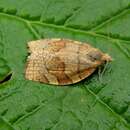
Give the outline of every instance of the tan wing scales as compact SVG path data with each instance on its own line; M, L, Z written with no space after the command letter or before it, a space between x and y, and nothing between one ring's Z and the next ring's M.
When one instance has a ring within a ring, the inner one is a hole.
M96 69L100 65L105 63L105 61L109 61L108 62L112 60L110 56L106 54L86 43L82 43L80 42L67 39L41 39L43 40L32 41L28 43L29 50L30 54L28 57L26 66L25 77L26 79L40 82L44 83L60 85L64 85L76 83L87 77L93 73Z

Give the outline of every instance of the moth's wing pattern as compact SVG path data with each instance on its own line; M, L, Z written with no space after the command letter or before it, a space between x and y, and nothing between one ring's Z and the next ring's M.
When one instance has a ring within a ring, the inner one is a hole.
M95 48L88 44L66 39L46 39L42 40L32 41L28 43L29 51L32 53L28 57L25 74L26 79L37 81L45 83L60 85L65 85L75 83L87 77L93 73L99 65L101 65L106 59L110 58L109 55L106 55L99 50ZM103 56L103 61L102 59Z
M32 41L28 42L28 50L31 54L32 53L39 51L42 51L47 48L48 48L48 47L50 40L48 39L41 39L43 40Z
M88 45L84 45L79 42L67 40L61 41L63 40L59 41L61 42L60 44L61 46L64 42L64 47L62 47L56 51L55 55L56 56L51 59L45 61L47 61L46 65L48 69L49 73L50 73L56 76L58 80L59 85L63 85L70 84L78 82L83 79L89 76L95 69L96 68L92 68L93 63L91 62L93 61L86 61L86 58L87 50L89 50L90 46ZM83 52L83 51L85 47L86 51ZM57 41L57 46L59 45Z
M71 84L72 82L70 78L64 73L65 65L64 67L64 62L61 61L58 56L57 56L54 54L60 50L60 49L64 48L65 42L59 39L55 39L49 40L50 39L46 39L44 40L32 41L28 43L29 49L31 53L31 54L28 58L26 66L25 77L27 79L41 82L53 84Z

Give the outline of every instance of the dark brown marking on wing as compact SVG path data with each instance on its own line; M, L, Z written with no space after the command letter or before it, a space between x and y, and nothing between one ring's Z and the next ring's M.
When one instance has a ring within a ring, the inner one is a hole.
M57 62L56 60L55 63L58 63L57 67L55 69L51 70L48 69L49 73L50 73L56 76L57 79L59 83L59 85L69 84L73 82L72 81L65 73L65 66L64 61L63 63L59 57L56 57Z
M49 82L47 78L43 73L42 76L40 78L40 82L46 83L50 83Z
M56 52L60 51L60 49L64 48L66 43L65 41L61 39L62 40L57 41L53 41L50 43L50 47L48 49L49 51Z
M73 83L71 79L63 72L65 71L49 71L50 73L56 76L59 84L60 85L70 84Z
M54 57L50 60L47 62L46 63L46 67L48 70L55 71L64 71L65 70L64 66L65 67L63 63L64 62L61 62L60 58L55 56L56 57Z

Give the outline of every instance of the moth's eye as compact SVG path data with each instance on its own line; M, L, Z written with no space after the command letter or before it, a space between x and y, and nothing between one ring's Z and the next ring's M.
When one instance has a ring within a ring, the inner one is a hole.
M102 54L98 51L92 51L87 54L90 59L90 60L94 61L97 60L101 60L102 56Z

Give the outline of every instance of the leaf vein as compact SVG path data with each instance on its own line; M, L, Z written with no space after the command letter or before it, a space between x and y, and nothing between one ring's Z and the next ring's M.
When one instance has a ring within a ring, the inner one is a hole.
M101 34L91 31L87 31L79 29L75 29L73 28L67 27L60 25L50 24L38 21L32 21L28 19L25 19L21 17L14 15L2 12L0 13L1 17L2 15L4 16L11 17L26 23L26 24L30 23L31 24L35 24L44 26L49 27L58 28L62 30L67 30L71 32L76 32L81 34L85 34L97 37L101 37L111 41L113 42L114 41L118 41L116 40L121 41L128 43L130 43L130 40L128 40L120 38L116 38L109 35L110 36L102 34ZM39 34L37 34L37 32L34 30L35 29L31 27L32 32L33 32L35 31L35 36L38 38L40 38ZM28 28L30 26L29 24Z
M106 24L111 22L112 21L117 19L121 16L125 15L128 11L130 9L130 5L127 6L122 9L121 9L109 17L101 21L96 25L89 29L90 30L95 30L105 25Z

